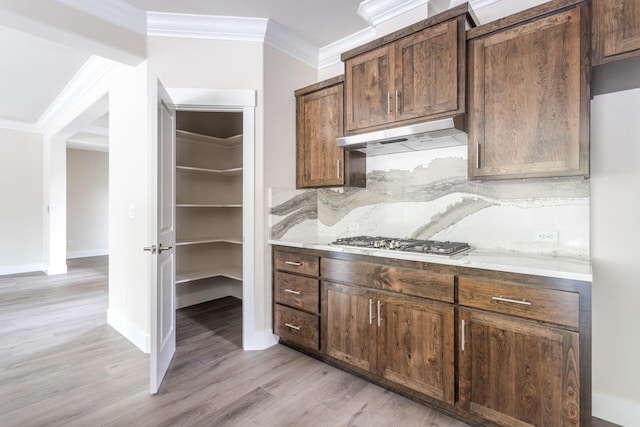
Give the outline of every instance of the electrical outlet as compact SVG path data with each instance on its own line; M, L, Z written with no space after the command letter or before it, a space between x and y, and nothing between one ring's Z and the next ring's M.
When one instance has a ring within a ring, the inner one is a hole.
M558 241L558 231L536 231L534 235L534 241L538 242L551 243L557 243Z
M359 230L359 223L349 223L348 226L348 230L351 231L355 231Z

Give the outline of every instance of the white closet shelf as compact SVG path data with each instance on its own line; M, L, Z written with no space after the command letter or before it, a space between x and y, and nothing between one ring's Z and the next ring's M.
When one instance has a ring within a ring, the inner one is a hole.
M224 176L241 176L243 172L243 167L224 169L216 169L202 168L187 166L176 166L176 171L179 172L198 174L208 174Z
M243 204L205 204L191 203L183 204L185 203L183 203L176 204L177 209L178 208L241 208Z
M198 244L217 243L242 244L242 237L234 236L228 236L224 237L203 237L191 238L177 239L176 244L177 246L186 245Z
M225 267L220 267L195 271L189 272L181 272L176 274L176 285L189 282L208 278L219 277L225 277L240 281L242 280L242 267L234 266L223 266Z

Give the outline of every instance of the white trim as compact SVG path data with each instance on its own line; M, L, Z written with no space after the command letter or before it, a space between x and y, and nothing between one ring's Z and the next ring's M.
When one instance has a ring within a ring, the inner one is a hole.
M341 54L344 52L373 40L376 38L376 31L374 27L369 27L335 42L326 46L321 48L319 52L318 69L322 69L341 63Z
M107 1L101 0L57 0L58 2L108 22L136 33L144 35L146 32L146 18L145 11L137 8L122 0L111 0Z
M279 337L277 335L273 334L272 330L266 330L261 332L255 331L253 332L250 337L243 337L245 343L243 347L245 351L250 350L263 350L268 348L274 345L278 344ZM248 342L250 345L245 344ZM243 308L244 306L244 300L243 302Z
M626 427L636 427L640 426L640 404L632 402L597 392L592 392L592 414L596 417Z
M302 62L318 70L319 56L319 50L313 45L287 28L279 24L275 21L269 20L265 37L265 44L269 45L281 51L298 59Z
M66 262L65 264L55 265L50 265L45 269L45 273L48 275L52 275L65 274L67 273L67 267Z
M138 348L145 353L150 353L150 335L146 333L134 325L126 318L117 312L109 308L107 311L107 324L123 336Z
M35 126L39 129L46 130L72 106L77 102L86 91L93 87L93 85L110 71L117 63L113 61L93 54L85 63L45 111L38 120Z
M4 266L0 266L0 276L6 275L27 273L40 272L44 272L44 265L41 263L35 263L33 264L10 265Z
M38 129L36 125L30 123L12 120L0 119L0 128L18 131L36 133L42 133L42 130Z
M257 42L263 42L267 28L268 18L246 18L210 15L188 14L148 11L147 16L147 36L152 37L164 37L223 40Z
M109 254L108 247L104 249L99 249L79 251L67 252L67 259L72 259L89 257L100 256L105 256Z
M252 90L225 90L209 89L187 88L167 88L168 92L175 104L180 110L187 111L219 111L220 108L224 110L228 109L237 111L243 107L256 107L256 91ZM215 105L208 104L215 101Z
M357 13L367 22L371 25L375 26L401 15L420 6L429 5L430 0L366 0L361 2Z

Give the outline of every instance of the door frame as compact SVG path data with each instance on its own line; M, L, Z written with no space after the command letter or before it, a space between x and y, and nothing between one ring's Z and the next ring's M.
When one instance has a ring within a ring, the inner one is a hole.
M243 211L242 215L243 229L243 257L242 268L243 276L242 287L243 349L248 350L268 347L271 343L265 343L264 334L256 330L255 321L255 313L261 313L265 308L256 306L255 286L256 282L255 272L256 252L255 220L256 216L255 195L255 159L256 145L255 130L256 90L224 90L193 88L172 88L165 88L174 102L177 111L222 112L243 112Z

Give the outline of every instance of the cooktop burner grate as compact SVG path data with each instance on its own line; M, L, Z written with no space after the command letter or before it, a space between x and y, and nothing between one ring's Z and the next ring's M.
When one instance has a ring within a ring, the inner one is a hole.
M416 253L433 254L449 256L461 253L469 250L470 246L466 243L458 242L428 240L406 239L391 238L387 237L360 236L340 238L331 243L337 245L365 248L393 250Z

